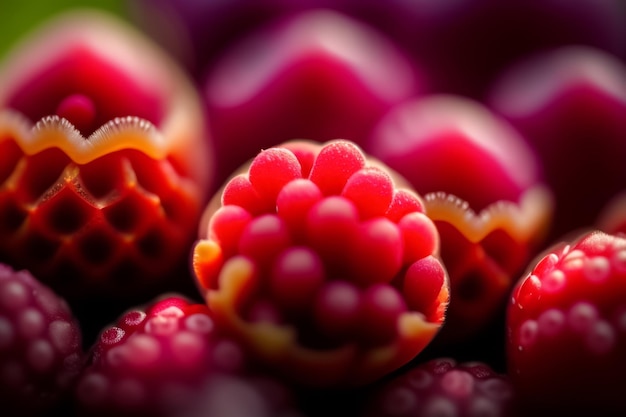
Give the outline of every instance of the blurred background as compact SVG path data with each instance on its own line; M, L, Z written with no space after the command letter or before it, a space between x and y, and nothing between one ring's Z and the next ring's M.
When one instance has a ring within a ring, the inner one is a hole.
M25 1L13 0L3 0L0 4L0 56L3 56L12 43L18 38L47 18L56 13L64 10L76 7L95 7L115 13L121 16L125 15L125 2L122 0L91 0L87 1L73 0L58 0L54 1L40 0Z

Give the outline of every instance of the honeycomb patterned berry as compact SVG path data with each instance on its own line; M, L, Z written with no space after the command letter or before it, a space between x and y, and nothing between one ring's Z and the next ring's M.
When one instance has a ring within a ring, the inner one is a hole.
M287 377L311 386L359 385L375 380L407 363L427 346L444 322L448 296L447 273L438 258L439 238L434 224L424 213L422 199L408 188L396 187L392 177L402 180L382 164L369 160L354 143L342 139L323 143L293 141L260 152L244 171L234 176L207 207L200 230L201 236L193 251L193 266L198 284L218 322L229 331L255 356Z
M198 220L207 197L211 174L211 153L199 98L183 74L170 59L129 27L109 16L92 12L70 12L41 27L7 56L0 70L3 86L0 97L0 259L20 267L26 267L68 300L91 295L120 297L158 287L186 258L196 234Z
M35 416L55 411L69 391L80 371L84 358L81 342L81 331L67 303L25 270L16 271L4 264L0 264L0 402L3 414L13 416Z

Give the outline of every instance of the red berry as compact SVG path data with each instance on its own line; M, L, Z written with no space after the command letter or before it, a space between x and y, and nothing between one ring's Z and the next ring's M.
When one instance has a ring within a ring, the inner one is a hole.
M380 163L371 163L358 147L349 141L337 140L324 144L296 141L263 151L251 162L249 172L238 175L223 187L223 206L208 205L205 216L209 228L195 246L193 264L198 284L221 325L229 329L263 362L303 384L324 386L362 384L385 375L412 359L428 344L443 322L448 299L446 271L438 258L439 239L436 227L424 213L421 198L409 189L396 188L393 180L399 176ZM247 206L249 195L257 195L254 206ZM415 267L426 260L432 264L430 268Z
M292 180L301 178L301 168L298 160L294 154L286 149L276 148L272 148L261 152L252 162L249 168L249 180L255 190L263 197L275 199L284 186Z
M611 235L598 231L586 232L574 239L554 246L534 265L528 274L517 283L508 307L507 324L507 355L510 375L519 393L521 402L531 411L556 412L562 415L586 415L614 413L621 416L626 410L622 396L625 389L626 361L623 354L626 344L625 320L626 313L626 239L621 235Z
M17 267L26 268L74 306L87 297L117 299L158 293L166 286L175 286L197 232L197 222L209 193L212 159L199 99L190 82L173 61L130 26L114 17L96 12L70 12L51 20L5 57L0 70L3 87L0 101L0 259Z
M298 240L302 239L305 232L305 220L312 206L319 202L323 196L321 191L317 185L311 180L302 178L293 180L284 186L278 195L276 202L276 211L281 218L287 222L288 226L294 235L294 239Z
M217 211L211 219L211 223L209 229L211 233L211 237L219 244L223 252L229 255L235 254L238 248L239 242L244 231L252 219L252 215L242 207L238 205L230 204L222 207Z
M239 242L238 253L251 258L256 262L260 264L267 265L272 263L278 254L288 247L291 243L291 239L288 228L284 221L277 214L263 214L249 221L241 234Z
M15 271L4 264L0 264L0 400L2 411L5 415L18 416L39 415L43 412L49 412L67 392L77 376L83 361L83 353L81 345L81 331L66 302L37 280L27 270Z
M440 261L431 255L425 257L414 263L409 267L405 275L403 285L403 290L408 305L411 309L424 312L427 317L435 316L439 314L442 314L440 310L442 307L438 299L439 289L443 284L442 280L444 276L441 271L443 267Z
M487 416L513 416L514 390L507 376L499 374L482 362L469 362L457 363L453 358L438 358L412 367L373 390L372 398L365 401L364 416L389 417L425 417L448 416L470 417Z
M310 208L304 223L306 233L305 237L307 244L317 251L325 260L327 267L340 270L345 269L346 258L344 253L345 247L351 247L356 243L359 225L359 215L357 210L350 200L340 196L330 196L322 199Z
M394 186L389 175L382 170L377 168L365 168L351 175L342 190L341 194L349 199L356 205L362 219L385 215L393 198L393 192Z
M243 369L244 357L242 349L229 339L219 336L213 318L205 304L195 304L180 295L168 294L144 306L129 310L118 319L116 323L103 329L98 340L91 350L89 363L81 375L76 387L75 396L79 414L93 416L157 416L168 415L180 409L196 394L197 386L216 372L238 372Z
M409 253L404 251L403 240L400 229L397 224L383 216L361 222L349 253L344 260L352 274L354 282L365 287L372 284L390 281L399 274L402 265L413 263L424 256L416 255L420 257L409 258L408 262L404 262L404 255ZM425 230L427 240L433 240L431 234L437 234L435 227L429 230ZM432 247L433 251L425 256L435 252L439 247Z
M315 183L326 196L331 195L340 194L346 185L348 180L358 171L366 165L365 157L359 149L355 146L347 146L341 141L336 142L330 142L320 149L309 174L309 179Z

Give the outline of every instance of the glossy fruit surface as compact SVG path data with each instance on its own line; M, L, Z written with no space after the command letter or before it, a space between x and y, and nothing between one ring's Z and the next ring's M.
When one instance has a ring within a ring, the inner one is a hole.
M626 274L626 240L623 235L611 235L598 231L590 231L549 249L533 266L529 273L518 282L510 300L507 318L507 346L509 373L523 405L531 412L539 410L577 415L590 415L595 412L605 415L624 413L623 393L626 388L623 375L626 369L623 353L626 346L625 320Z
M79 415L90 416L96 415L101 416L119 415L128 416L168 416L183 408L187 403L196 399L197 387L210 378L213 372L237 372L243 369L245 358L240 348L230 340L220 337L206 304L197 304L177 294L165 294L145 305L128 310L113 324L103 329L98 340L91 348L87 365L83 371L76 386L77 407Z

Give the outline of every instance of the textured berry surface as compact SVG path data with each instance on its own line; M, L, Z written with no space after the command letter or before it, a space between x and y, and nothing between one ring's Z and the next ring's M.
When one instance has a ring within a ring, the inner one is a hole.
M623 399L626 365L623 353L626 346L625 320L626 316L626 239L621 235L611 235L593 230L552 248L534 264L531 271L518 282L508 307L507 326L509 372L522 401L531 411L542 410L557 411L566 415L589 415L593 412L623 414L626 409Z
M69 12L52 20L15 47L0 67L0 76L5 86L0 94L0 260L29 270L70 302L87 297L129 298L149 288L155 296L158 286L168 284L177 269L185 268L187 254L193 242L201 208L208 194L210 154L198 95L175 63L128 25L106 15L95 12Z
M77 383L75 396L79 415L92 416L124 415L129 416L149 416L170 415L194 398L197 392L194 387L208 379L213 372L237 372L243 369L245 359L241 348L229 339L219 337L212 317L206 305L194 303L177 294L166 294L144 306L129 310L120 317L116 323L103 329L98 340L91 350L89 360Z
M412 367L373 389L371 398L366 402L362 415L370 417L431 417L446 416L469 417L489 416L494 417L509 417L513 415L515 393L508 377L497 373L487 364L479 362L458 362L451 358L438 358Z
M396 188L390 173L383 165L368 162L360 149L351 142L339 140L322 144L296 141L262 151L251 162L247 171L228 182L220 196L221 206L208 214L204 237L195 246L193 264L199 285L220 322L229 327L263 356L273 356L278 366L305 384L364 383L400 366L420 352L430 341L444 321L448 297L447 274L438 258L439 237L433 222L424 214L421 198L408 189ZM375 359L379 354L388 359Z
M168 160L155 160L138 151L119 151L99 158L85 165L75 163L58 149L49 149L33 155L26 155L9 135L0 139L3 167L14 167L1 177L0 207L0 258L21 266L32 266L33 273L40 274L46 283L71 299L97 294L114 294L123 287L126 295L137 293L150 281L160 281L159 277L172 270L184 253L184 248L190 245L200 206L191 181L180 175Z
M83 360L80 329L66 302L25 270L16 271L4 264L0 264L0 402L3 414L13 416L34 416L51 410L58 405L80 371Z

